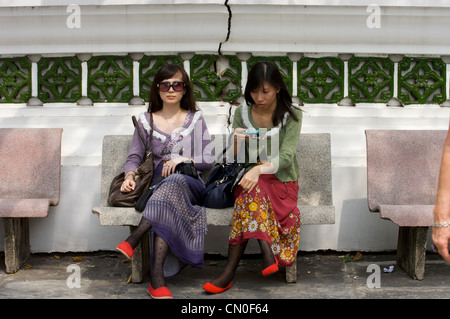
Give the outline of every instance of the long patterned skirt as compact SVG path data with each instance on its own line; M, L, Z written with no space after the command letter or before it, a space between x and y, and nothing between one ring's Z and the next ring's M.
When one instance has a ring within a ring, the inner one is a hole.
M295 260L299 243L300 227L301 223L300 212L297 206L298 192L298 182L281 182L273 175L264 174L260 176L257 186L250 192L244 192L240 186L236 188L235 193L236 198L230 236L229 240L229 244L234 245L244 242L251 238L266 240L271 246L274 254L280 266L290 266Z
M206 212L205 208L197 205L197 200L205 186L202 181L185 175L177 174L172 174L163 180L155 189L144 210L143 215L151 224L150 235L150 255L153 259L153 240L155 233L167 243L170 248L170 253L165 262L164 266L165 278L173 277L183 266L188 265L197 268L203 268L204 264L204 236L207 231Z

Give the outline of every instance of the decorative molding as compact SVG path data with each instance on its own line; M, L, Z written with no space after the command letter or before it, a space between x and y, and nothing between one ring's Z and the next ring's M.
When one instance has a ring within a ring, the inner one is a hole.
M287 52L320 53L326 52L363 54L448 55L449 45L446 26L450 15L450 5L448 1L409 0L400 2L385 0L375 1L329 0L238 0L219 1L181 0L177 1L149 0L120 1L80 0L74 5L69 1L5 0L0 5L0 40L1 54L18 55L41 54L76 54L88 52L106 53L140 52L165 55L182 52L221 53L231 55L241 52L252 52L256 55L282 55Z

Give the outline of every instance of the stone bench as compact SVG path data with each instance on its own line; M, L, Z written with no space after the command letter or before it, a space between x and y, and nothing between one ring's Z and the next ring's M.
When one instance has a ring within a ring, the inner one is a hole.
M413 278L420 280L424 279L427 235L428 228L433 222L433 212L436 196L440 166L444 142L447 131L429 130L366 130L367 172L367 192L369 211L374 212L379 212L381 218L390 220L399 226L399 230L397 246L397 264Z
M4 244L6 272L11 273L17 272L30 255L29 224L28 218L48 217L49 205L58 205L60 197L61 147L62 129L32 128L0 128L0 216L3 220L4 228Z
M315 224L334 224L335 214L332 198L331 162L330 141L330 134L302 134L297 152L301 175L299 183L300 188L298 203L301 213L302 225ZM103 141L102 160L101 197L100 207L94 207L92 212L98 215L101 225L117 225L130 226L131 231L137 226L142 215L133 208L110 207L107 201L110 184L113 177L123 170L125 161L128 153L131 140L131 136L105 136ZM132 282L142 282L145 271L148 267L148 241L146 237L137 248L132 259ZM221 226L230 226L232 221L233 208L219 209L206 208L208 225ZM296 262L291 266L286 268L286 282L295 282L297 277ZM212 136L213 141L219 141L224 139L223 135Z

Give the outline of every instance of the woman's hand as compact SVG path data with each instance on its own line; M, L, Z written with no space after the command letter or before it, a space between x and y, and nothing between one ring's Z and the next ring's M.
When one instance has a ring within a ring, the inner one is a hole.
M244 128L235 128L233 133L234 135L234 139L240 141L246 140L244 139L249 137L247 136L249 135L242 134L248 129Z
M248 136L242 133L247 130L244 128L235 128L233 133L234 137L233 139L234 143L233 147L234 157L240 158L243 154L240 153L243 148L243 143Z
M274 169L274 166L272 162L266 162L266 163L255 166L247 172L244 175L241 180L238 184L239 185L245 190L243 191L251 192L257 184L259 180L260 175L263 174L272 174Z
M259 165L254 167L244 174L244 175L238 184L239 185L243 188L243 190L247 192L251 192L257 184L259 180L259 177L261 173L261 168Z
M450 241L450 227L448 226L446 227L433 227L432 232L432 239L435 246L439 253L444 259L445 260L450 263L449 245Z
M188 161L192 161L192 159L185 157L177 157L175 158L165 162L163 165L162 173L160 174L164 177L167 177L175 172L175 169L177 165L183 162Z
M124 181L121 186L121 192L125 192L123 193L129 192L135 189L136 184L134 180L135 175L133 172L129 172L126 176Z

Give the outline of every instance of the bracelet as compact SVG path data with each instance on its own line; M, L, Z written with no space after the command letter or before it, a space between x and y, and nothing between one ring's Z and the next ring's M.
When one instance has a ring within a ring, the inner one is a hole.
M133 181L135 177L135 173L134 172L130 172L128 173L127 173L124 179L125 179L129 178L127 177L131 175L133 176Z
M450 222L444 222L442 223L434 223L433 222L432 227L448 227L450 226Z

